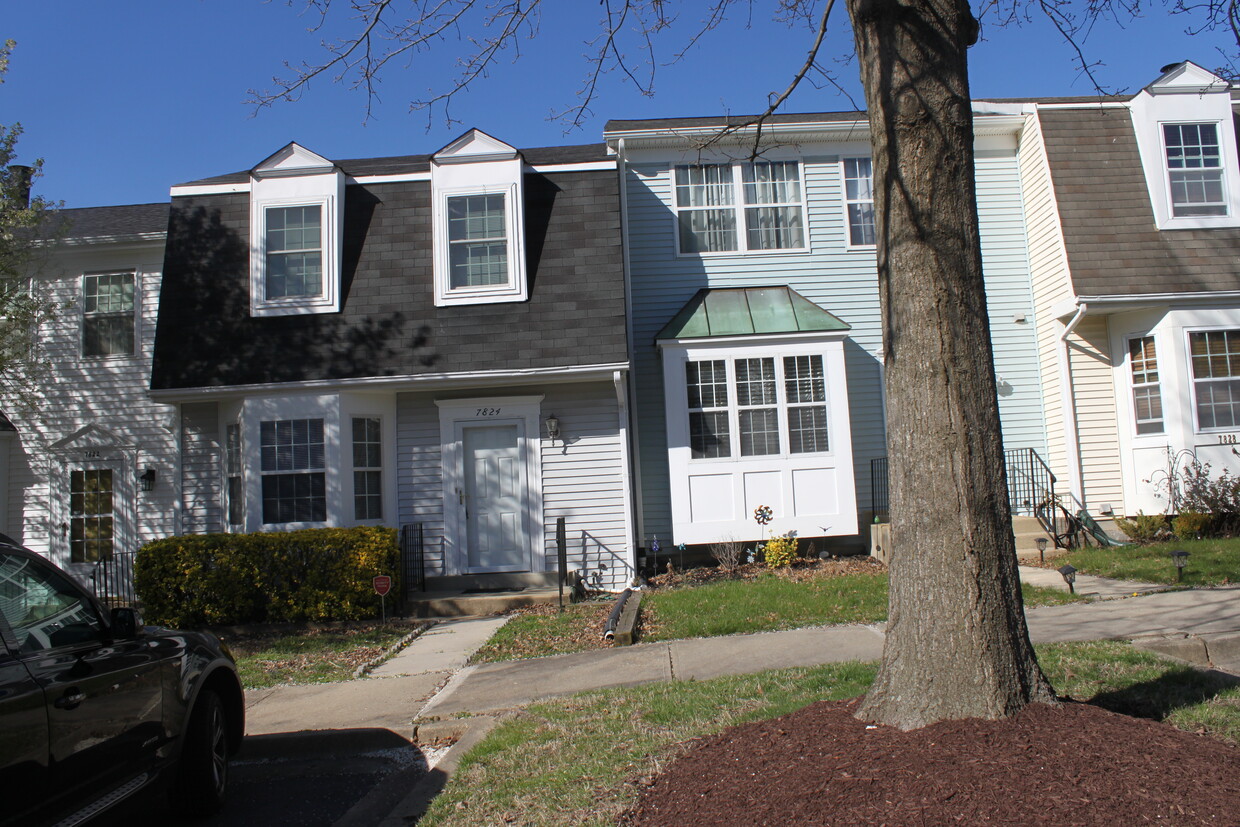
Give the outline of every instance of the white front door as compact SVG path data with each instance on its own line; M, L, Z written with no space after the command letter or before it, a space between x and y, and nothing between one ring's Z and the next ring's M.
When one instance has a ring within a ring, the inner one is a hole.
M529 546L526 528L527 496L527 476L521 450L521 424L460 424L463 466L467 564L469 572L521 571L529 569Z

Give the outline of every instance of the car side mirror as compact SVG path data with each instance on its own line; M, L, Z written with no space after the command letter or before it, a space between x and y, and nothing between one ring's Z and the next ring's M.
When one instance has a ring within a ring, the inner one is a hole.
M120 640L137 638L142 625L141 618L137 610L130 607L119 607L111 609L111 630L113 638Z

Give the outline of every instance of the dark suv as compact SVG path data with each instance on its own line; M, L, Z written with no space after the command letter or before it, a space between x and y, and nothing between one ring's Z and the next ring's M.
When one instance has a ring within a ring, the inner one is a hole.
M219 808L226 788L229 758L240 746L244 729L244 703L235 664L227 650L212 635L142 626L133 608L107 610L59 568L0 534L0 790L6 791L0 809L0 824L80 824L158 780L168 785L174 809L189 814L208 814Z

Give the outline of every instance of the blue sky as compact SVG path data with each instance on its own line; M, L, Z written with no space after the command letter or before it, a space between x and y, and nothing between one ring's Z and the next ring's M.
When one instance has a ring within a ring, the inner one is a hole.
M452 104L453 125L409 110L409 102L451 77L453 41L444 42L443 57L418 58L388 74L370 121L365 120L365 96L320 78L299 101L258 112L244 103L249 89L267 87L283 62L318 57L318 41L334 32L307 33L312 18L278 0L53 0L9 2L0 21L0 38L19 41L5 84L0 85L0 123L24 125L19 160L46 159L45 173L36 190L71 207L163 201L172 184L249 168L291 140L334 159L432 152L474 125L518 147L597 142L608 118L647 118L759 111L769 93L783 88L809 47L804 31L739 15L697 45L678 65L658 67L655 97L645 98L614 74L608 77L584 127L568 133L548 115L572 104L587 68L582 58L600 13L595 0L548 0L538 40L522 44L522 60L507 62ZM1091 94L1092 86L1073 68L1072 53L1047 23L1039 21L1019 27L984 27L982 42L971 50L971 86L975 97L1017 97ZM1188 18L1167 16L1158 5L1144 19L1100 24L1083 44L1091 59L1104 63L1097 73L1110 90L1134 91L1155 78L1161 65L1191 58L1209 69L1221 64L1229 39L1222 33L1187 36ZM785 111L826 111L854 108L837 90L804 88ZM826 64L847 53L851 42L840 2L834 35L824 52ZM855 64L838 65L837 76L859 105L861 99ZM685 2L681 14L687 23L697 20L705 2Z

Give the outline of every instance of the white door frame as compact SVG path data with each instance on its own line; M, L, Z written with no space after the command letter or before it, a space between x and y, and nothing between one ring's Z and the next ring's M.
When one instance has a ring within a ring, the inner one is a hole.
M470 570L468 558L468 527L461 495L465 487L463 447L459 436L461 429L474 425L497 425L519 423L518 447L525 477L527 496L521 526L529 546L523 570L540 571L543 529L540 407L544 395L525 396L498 396L435 400L440 415L440 437L443 495L444 535L443 539L445 574L479 573L483 570Z

